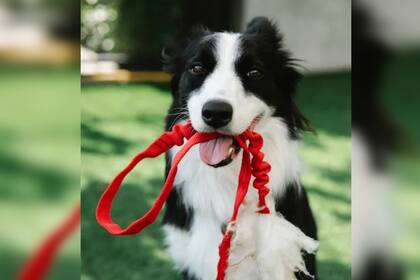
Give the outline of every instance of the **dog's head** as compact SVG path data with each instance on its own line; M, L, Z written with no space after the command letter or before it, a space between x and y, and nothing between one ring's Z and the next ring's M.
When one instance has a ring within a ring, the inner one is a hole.
M294 104L293 97L300 75L294 67L294 61L282 45L282 37L273 23L265 18L255 18L248 25L244 33L212 32L203 28L196 29L189 38L175 51L171 54L164 54L165 69L174 74L172 82L172 91L174 99L170 114L169 125L174 122L176 117L188 116L195 130L202 132L208 132L217 131L226 135L238 135L257 122L273 116L281 118L288 127L291 137L296 137L299 131L305 127L306 120ZM218 162L224 155L214 156L216 150L226 150L230 154L234 153L229 145L229 141L218 140L207 148L213 151L213 156L209 150L206 158L205 153L200 150L202 157L208 164L216 166L224 165L225 161Z

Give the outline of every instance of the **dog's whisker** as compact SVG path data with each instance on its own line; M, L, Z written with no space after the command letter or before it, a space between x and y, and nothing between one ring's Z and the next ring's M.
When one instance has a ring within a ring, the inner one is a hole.
M177 122L178 121L182 119L182 117L187 117L187 118L189 117L188 113L182 113L184 114L179 114L174 120L169 127L170 128L172 128Z

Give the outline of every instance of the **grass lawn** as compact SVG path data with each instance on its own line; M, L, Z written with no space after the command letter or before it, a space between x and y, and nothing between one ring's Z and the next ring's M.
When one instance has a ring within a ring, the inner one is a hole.
M82 279L87 280L131 280L163 280L180 279L174 271L162 240L162 233L159 221L139 235L115 237L109 234L96 223L95 210L98 199L104 189L113 176L124 167L134 154L143 149L162 132L164 116L170 103L170 95L166 86L152 85L114 85L86 85L82 87L82 247L83 254L82 267ZM350 74L337 74L310 76L303 79L298 96L298 103L303 111L312 122L317 131L317 135L306 133L301 148L301 155L304 162L305 170L303 181L308 191L311 204L316 217L321 244L318 256L319 275L321 279L350 279L351 238L350 157L350 126L351 122L350 93ZM146 162L129 176L115 202L113 217L120 223L124 225L146 212L163 185L164 159L158 158Z

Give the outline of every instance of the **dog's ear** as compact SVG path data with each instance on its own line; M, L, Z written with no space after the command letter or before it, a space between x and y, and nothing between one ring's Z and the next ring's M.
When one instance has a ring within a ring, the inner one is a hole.
M290 118L289 121L292 127L293 135L298 136L300 131L309 131L316 132L310 122L299 109L295 102L294 98L297 90L298 84L302 77L302 75L296 68L293 64L291 65L286 62L279 70L276 80L277 85L280 90L285 96L286 100L289 100L289 104L288 109L290 110L288 114Z
M193 27L192 27L187 37L188 42L189 41L192 41L197 39L211 34L212 32L206 27L202 25L198 25Z
M297 66L293 59L290 58L290 54L286 51L278 50L278 59L282 61L278 64L283 66L279 68L276 80L277 84L280 89L286 96L290 103L290 122L293 128L293 134L298 136L300 131L310 131L315 133L315 130L311 123L299 109L295 102L295 97L297 89L299 83L302 78L302 74L297 70Z
M276 81L282 92L292 99L296 91L298 83L301 79L301 75L297 68L297 62L288 51L284 49L283 42L283 36L279 31L277 25L272 21L265 17L256 17L249 22L244 33L251 35L258 36L261 41L268 43L264 48L268 49L268 52L273 52L272 56L272 61L275 65L276 73Z
M280 44L282 40L282 36L279 32L276 24L272 21L265 17L256 17L250 21L247 25L244 33L246 34L255 35L260 37L263 39L267 40L276 45Z
M176 70L176 58L175 49L172 47L166 47L162 49L161 54L161 59L163 67L163 69L165 72L174 73Z
M278 55L278 65L281 65L278 70L277 82L282 89L282 91L293 97L297 91L297 87L299 83L302 78L302 74L298 71L297 66L294 60L290 58L290 54L284 51L279 51L281 54Z
M187 35L183 34L179 35L178 39L175 39L171 45L163 49L161 53L161 58L163 66L163 70L172 74L173 74L171 81L171 91L175 101L178 94L178 89L183 67L183 53L187 47L191 44L191 42L198 39L211 34L212 32L204 26L195 26L189 31Z
M211 34L210 30L203 26L199 25L200 26L195 26L189 31L187 35L181 35L182 37L175 40L174 43L169 46L164 48L161 53L161 57L163 66L163 70L170 73L176 73L179 67L182 62L182 54L185 49L191 42L207 35Z

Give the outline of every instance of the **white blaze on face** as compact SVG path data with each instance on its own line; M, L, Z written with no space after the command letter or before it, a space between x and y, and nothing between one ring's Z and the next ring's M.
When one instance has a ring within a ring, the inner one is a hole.
M213 100L221 100L227 102L233 106L233 114L231 122L224 127L218 130L224 134L233 135L240 134L247 129L252 122L254 118L261 114L267 115L270 111L268 105L251 93L246 93L241 79L238 75L235 68L235 63L241 55L240 46L240 34L236 33L216 33L216 46L215 51L216 65L213 71L208 76L201 87L191 94L188 104L189 115L193 126L197 131L209 131L213 129L205 124L201 114L203 105L207 102Z

